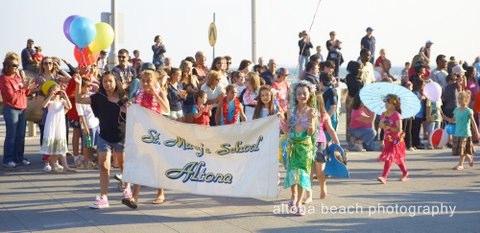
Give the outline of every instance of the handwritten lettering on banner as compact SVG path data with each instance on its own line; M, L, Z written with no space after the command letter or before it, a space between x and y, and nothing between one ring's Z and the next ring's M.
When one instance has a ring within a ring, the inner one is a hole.
M256 122L249 122L238 125L215 127L210 127L174 122L133 104L128 110L124 180L134 183L155 187L160 187L201 194L228 196L251 197L276 197L278 193L278 163L276 159L278 140L278 119L274 117L270 119L261 119Z

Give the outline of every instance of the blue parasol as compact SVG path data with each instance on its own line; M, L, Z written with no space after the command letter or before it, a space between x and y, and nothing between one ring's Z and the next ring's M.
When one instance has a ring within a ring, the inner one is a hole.
M400 101L401 113L402 119L408 118L414 116L419 112L421 107L420 102L417 96L411 91L406 88L399 85L385 82L379 82L366 85L360 91L360 97L364 105L373 112L379 115L386 111L385 103L383 101L385 97L389 94L393 94L399 97Z

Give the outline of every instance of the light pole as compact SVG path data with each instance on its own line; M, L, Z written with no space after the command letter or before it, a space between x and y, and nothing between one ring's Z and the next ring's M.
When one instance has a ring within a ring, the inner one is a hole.
M111 45L110 53L108 59L108 66L110 70L114 68L117 64L118 63L116 47L117 40L116 36L118 35L117 32L116 12L116 0L111 0L111 8L110 19L110 23L114 31L115 35L115 37Z
M251 3L251 14L252 20L251 18L252 28L252 63L255 64L257 59L257 53L256 48L257 44L256 39L256 0L252 0Z

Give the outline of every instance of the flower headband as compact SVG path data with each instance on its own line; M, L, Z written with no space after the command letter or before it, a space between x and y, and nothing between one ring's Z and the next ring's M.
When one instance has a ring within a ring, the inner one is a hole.
M399 101L398 98L392 97L394 98L390 97L387 97L383 99L384 104L385 103L389 103L395 105L399 105Z

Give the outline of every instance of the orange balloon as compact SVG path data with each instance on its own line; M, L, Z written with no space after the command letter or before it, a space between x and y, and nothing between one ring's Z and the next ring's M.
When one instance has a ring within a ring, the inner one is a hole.
M74 51L74 56L80 67L81 66L86 66L90 65L94 63L98 60L99 54L100 53L94 53L90 51L89 47L84 47L86 48L80 49L79 47L75 46Z

